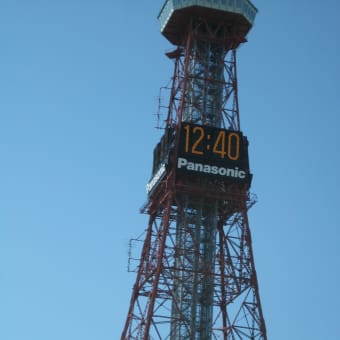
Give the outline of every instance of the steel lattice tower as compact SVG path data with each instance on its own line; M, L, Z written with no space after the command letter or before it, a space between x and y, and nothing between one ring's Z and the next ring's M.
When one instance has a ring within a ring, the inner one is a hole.
M148 200L142 211L150 215L148 227L143 237L143 246L127 317L121 339L149 340L154 339L184 340L237 339L267 339L254 263L247 211L255 202L249 191L252 176L249 169L247 138L242 133L240 127L236 65L236 48L246 41L246 36L252 26L257 10L248 0L167 0L159 14L162 34L177 48L166 55L175 62L164 134L154 150L154 159L151 179L147 186Z

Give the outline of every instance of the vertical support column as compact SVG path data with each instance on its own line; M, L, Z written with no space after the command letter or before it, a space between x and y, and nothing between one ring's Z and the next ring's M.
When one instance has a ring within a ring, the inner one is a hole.
M180 209L177 218L177 227L175 269L177 279L174 282L174 301L172 305L172 313L171 340L200 339L210 339L212 335L211 324L212 326L214 291L214 273L216 246L217 201L208 202L190 195L186 195L177 198ZM211 42L201 38L207 34L211 34L209 26L204 22L193 22L190 27L186 45L186 56L183 87L181 121L210 126L220 127L222 122L224 75L224 61L226 50L222 42Z
M220 127L222 122L223 99L224 77L224 59L227 52L223 41L212 41L207 39L207 34L211 34L208 23L202 22L193 22L187 38L191 43L187 48L187 55L188 61L185 75L187 79L184 91L184 106L181 120L186 122L217 127Z
M216 202L207 202L203 199L195 200L186 194L177 199L178 209L178 213L176 227L176 237L174 267L174 283L172 309L171 340L198 339L209 339L212 333L211 328L213 313L214 289L214 272L216 248L216 217L217 209Z

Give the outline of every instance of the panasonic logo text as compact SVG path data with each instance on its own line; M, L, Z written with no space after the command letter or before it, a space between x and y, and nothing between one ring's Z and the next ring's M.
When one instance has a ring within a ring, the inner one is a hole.
M181 157L179 157L177 161L177 168L180 169L208 174L216 175L235 178L236 179L245 179L246 177L246 172L242 170L241 169L240 171L238 167L232 168L228 168L211 165L205 164L200 163L190 162L186 159Z
M156 185L162 179L166 172L166 167L164 163L163 163L151 180L146 186L146 190L148 194L149 194Z

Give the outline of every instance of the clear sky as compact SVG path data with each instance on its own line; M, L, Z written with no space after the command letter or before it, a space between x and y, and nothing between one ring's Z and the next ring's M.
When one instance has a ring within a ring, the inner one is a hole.
M147 216L138 213L146 199L145 186L151 175L152 151L162 133L155 128L158 90L171 78L173 65L163 54L173 47L160 34L156 17L164 1L68 0L0 0L0 340L118 340L124 323L135 275L127 273L129 239L141 235L147 224ZM250 142L250 162L254 177L252 191L258 195L258 202L249 213L262 305L270 340L340 340L340 205L339 200L340 178L340 54L339 1L265 1L257 0L258 14L247 44L240 48L238 59L241 125Z

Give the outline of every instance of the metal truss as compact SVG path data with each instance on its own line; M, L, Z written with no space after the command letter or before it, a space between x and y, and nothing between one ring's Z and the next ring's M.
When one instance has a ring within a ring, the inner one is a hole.
M176 195L169 195L151 216L145 239L127 320L121 339L156 339L160 340L171 339L267 339L259 296L256 273L253 258L250 232L247 215L248 208L255 202L244 192L240 192L238 188L229 188L229 193L221 189L217 192L218 185L216 185L212 194L207 196L208 185L189 194L180 184L175 187ZM216 201L216 194L225 199ZM208 228L200 223L205 219ZM214 225L217 225L214 231L208 229ZM214 218L215 224L208 219ZM161 187L166 188L165 182ZM204 199L201 192L205 192Z
M202 21L192 23L186 42L183 46L179 46L172 52L167 53L167 56L175 62L173 81L170 97L168 115L166 126L178 125L181 121L185 121L205 125L219 126L227 129L240 130L236 60L236 48L243 40L234 34L227 32L221 35L226 30L219 26L213 28L207 23Z

